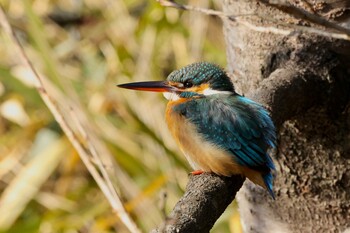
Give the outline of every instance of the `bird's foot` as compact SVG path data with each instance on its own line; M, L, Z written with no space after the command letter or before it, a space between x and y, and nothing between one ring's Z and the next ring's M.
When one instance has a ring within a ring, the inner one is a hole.
M192 175L199 175L205 172L201 170L196 170L189 173Z

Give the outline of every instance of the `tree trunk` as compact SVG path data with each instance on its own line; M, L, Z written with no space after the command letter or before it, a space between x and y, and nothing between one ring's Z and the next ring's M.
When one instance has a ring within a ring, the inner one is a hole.
M228 71L234 74L232 78L238 92L268 105L279 131L278 150L275 154L275 160L278 167L275 182L276 202L266 195L265 191L246 181L241 190L236 195L245 232L342 232L350 227L350 114L349 106L350 86L350 41L331 39L315 35L295 32L287 36L263 32L256 32L227 18L224 22L224 29L227 46ZM258 13L262 17L243 17L247 22L260 27L272 26L277 27L276 23L271 23L270 18L283 23L294 23L314 27L315 25L292 18L285 13L264 4L265 1L227 0L223 6L224 12L234 15ZM343 26L349 28L350 10L349 1L338 1L332 5L327 3L336 1L299 1L299 7L331 19L341 21Z

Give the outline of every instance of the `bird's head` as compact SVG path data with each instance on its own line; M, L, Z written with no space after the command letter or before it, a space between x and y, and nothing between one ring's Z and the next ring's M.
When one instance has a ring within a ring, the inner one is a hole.
M226 73L218 66L214 64L206 62L199 62L184 67L178 70L173 71L168 77L166 81L137 82L118 85L118 87L137 90L159 92L163 92L165 97L170 100L174 100L181 98L203 97L209 95L223 93L234 93L234 88L232 83Z

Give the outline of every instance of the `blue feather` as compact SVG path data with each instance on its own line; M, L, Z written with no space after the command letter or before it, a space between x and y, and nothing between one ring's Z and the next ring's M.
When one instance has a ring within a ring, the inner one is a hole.
M267 173L263 175L263 179L267 189L269 193L275 201L275 196L273 190L273 175L271 173Z
M208 96L204 98L194 98L189 100L174 107L174 111L178 112L185 116L187 120L194 124L199 134L206 140L227 151L231 154L234 161L241 165L260 172L267 188L270 194L274 197L272 189L273 178L272 173L275 167L271 158L266 152L269 147L273 147L276 141L275 128L273 123L266 110L259 104L246 98L233 93L232 95L227 95L219 94Z
M234 157L238 163L255 169L259 168L263 170L265 166L274 169L271 159L266 152L267 147L274 145L275 137L275 128L266 110L260 105L244 97L236 95L232 95L227 98L223 98L219 95L214 95L209 98L196 98L176 106L174 110L180 112L185 113L187 119L196 126L198 131L205 139L210 141L228 151L232 152Z

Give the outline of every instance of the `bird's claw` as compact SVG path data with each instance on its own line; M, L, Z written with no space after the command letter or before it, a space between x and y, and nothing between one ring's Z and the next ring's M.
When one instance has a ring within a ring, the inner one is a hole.
M189 173L192 175L199 175L205 172L201 170L196 170Z

